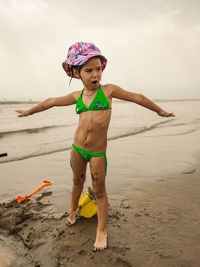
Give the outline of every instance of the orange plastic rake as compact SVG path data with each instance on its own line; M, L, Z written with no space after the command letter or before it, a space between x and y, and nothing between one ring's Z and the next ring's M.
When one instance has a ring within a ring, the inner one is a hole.
M52 182L51 181L43 180L42 179L42 183L41 186L40 186L27 195L25 196L20 196L15 198L14 200L15 200L19 203L24 202L29 200L30 201L26 204L30 205L32 202L31 198L30 200L31 196L32 196L39 191L44 187L47 186L51 186L52 184Z

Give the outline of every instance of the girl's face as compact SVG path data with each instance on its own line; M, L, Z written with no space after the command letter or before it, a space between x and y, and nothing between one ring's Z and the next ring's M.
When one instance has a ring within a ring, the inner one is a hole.
M89 59L83 66L80 71L80 73L79 74L77 70L75 73L75 74L79 79L80 77L85 87L90 90L94 90L99 88L99 85L101 80L102 72L101 61L98 57L94 57L94 58Z

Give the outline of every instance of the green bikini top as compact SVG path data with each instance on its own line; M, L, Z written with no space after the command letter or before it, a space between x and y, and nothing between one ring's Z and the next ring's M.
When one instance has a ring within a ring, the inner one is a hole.
M94 98L90 104L88 108L85 105L82 100L83 89L79 97L78 98L76 105L76 113L78 114L82 112L84 112L90 110L106 110L111 109L110 106L110 104L103 91L101 88L101 84Z

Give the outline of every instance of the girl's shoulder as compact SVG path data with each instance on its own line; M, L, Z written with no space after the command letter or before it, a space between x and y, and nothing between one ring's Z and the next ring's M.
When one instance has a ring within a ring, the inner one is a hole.
M104 87L105 89L111 91L109 90L113 90L111 89L117 85L115 85L110 83L108 84L101 84L101 88L103 89Z
M76 100L77 101L82 91L83 90L81 90L73 92L73 95Z
M103 84L105 85L101 85L101 87L105 94L105 91L107 95L112 96L114 91L119 87L113 84Z

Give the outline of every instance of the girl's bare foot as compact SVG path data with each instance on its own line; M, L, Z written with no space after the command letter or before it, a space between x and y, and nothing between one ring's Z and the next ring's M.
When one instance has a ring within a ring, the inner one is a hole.
M71 211L70 209L69 215L66 221L66 225L70 226L71 225L75 224L76 220L76 214L77 214L79 210L79 206L77 209Z
M107 232L105 231L99 231L97 230L96 240L95 241L93 251L102 250L106 248L107 248Z

